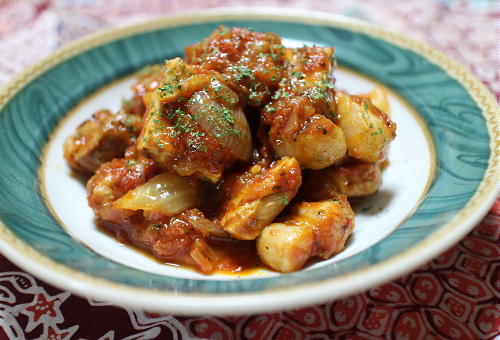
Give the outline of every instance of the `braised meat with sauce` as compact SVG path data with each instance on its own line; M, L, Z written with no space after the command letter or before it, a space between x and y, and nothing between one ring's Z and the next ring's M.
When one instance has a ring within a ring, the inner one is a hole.
M162 64L148 66L138 73L132 96L116 114L102 109L78 127L74 134L68 137L64 146L64 155L72 170L92 176L87 182L88 203L95 213L98 225L115 234L118 239L143 249L162 261L193 268L204 274L240 272L263 266L282 272L293 272L301 269L313 258L327 259L342 251L354 227L355 216L347 199L367 196L376 192L381 184L381 173L386 164L388 145L395 136L395 124L390 120L387 94L380 88L366 94L352 95L336 89L334 48L328 47L285 48L277 34L256 32L249 29L219 27L209 37L185 49L184 59L174 58Z

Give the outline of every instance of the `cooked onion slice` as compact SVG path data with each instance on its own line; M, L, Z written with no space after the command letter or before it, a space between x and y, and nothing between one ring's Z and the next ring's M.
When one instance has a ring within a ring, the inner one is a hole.
M229 234L222 230L221 226L207 219L202 216L198 216L194 214L188 216L189 221L192 225L203 233L211 235L222 238L229 238Z
M249 126L245 116L241 108L238 105L231 109L224 107L214 100L204 91L197 91L191 98L188 103L188 108L193 117L206 132L218 139L220 143L228 149L237 158L243 160L248 161L251 154L252 143L251 142L251 134Z
M142 210L149 212L159 212L169 216L172 216L195 206L197 202L199 183L193 179L169 173L163 173L152 178L142 185L130 191L113 203L114 207L119 209Z

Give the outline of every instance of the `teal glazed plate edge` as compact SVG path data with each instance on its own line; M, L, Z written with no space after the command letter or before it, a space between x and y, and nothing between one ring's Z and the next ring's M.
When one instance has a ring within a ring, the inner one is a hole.
M128 27L115 29L84 38L65 47L31 67L11 81L0 93L0 251L9 259L25 270L54 285L81 295L118 304L155 311L185 314L215 314L224 315L270 311L308 305L346 296L380 284L411 271L458 242L487 212L497 194L499 149L498 104L481 82L450 58L424 44L357 20L323 13L269 8L243 9L233 8L206 11L167 17ZM396 92L414 108L425 122L432 136L437 162L434 179L427 193L411 216L386 238L367 249L344 260L315 269L271 277L233 280L189 279L151 274L116 263L94 252L69 236L52 213L41 192L39 170L43 149L60 120L82 100L103 86L137 70L143 66L182 54L183 47L206 37L218 24L251 27L259 31L274 31L286 38L336 46L337 62L384 84Z

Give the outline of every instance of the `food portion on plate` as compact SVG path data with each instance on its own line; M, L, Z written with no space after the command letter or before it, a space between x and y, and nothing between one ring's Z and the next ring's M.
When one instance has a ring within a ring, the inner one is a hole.
M379 88L367 94L353 95L336 88L334 76L335 63L333 47L314 47L285 48L277 34L255 32L249 29L220 27L207 38L185 49L184 59L174 58L161 65L152 65L140 71L133 87L134 95L115 113L105 110L97 111L65 141L64 156L73 170L91 176L87 183L88 203L95 213L99 226L115 233L119 240L134 244L165 262L191 267L204 274L237 272L263 265L280 272L292 272L302 269L311 258L327 259L342 251L354 227L354 213L347 199L372 195L381 185L381 171L387 164L386 155L389 144L395 136L395 125L388 117L389 106L385 92Z

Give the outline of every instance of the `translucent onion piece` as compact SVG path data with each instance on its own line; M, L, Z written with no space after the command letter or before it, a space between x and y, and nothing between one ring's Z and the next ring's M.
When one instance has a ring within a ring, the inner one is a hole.
M298 112L299 110L295 108L290 115L286 124L283 131L284 131L285 136L291 137L299 128L299 114Z
M204 91L199 91L192 96L188 103L188 107L190 112L201 127L209 134L214 137L233 154L236 158L246 161L250 159L252 145L250 128L242 109L238 106L230 110L221 105L214 100Z
M128 192L114 203L114 207L119 209L142 210L149 212L159 212L169 216L172 216L192 207L196 206L199 195L198 189L199 185L195 180L169 173L163 173L152 178L142 185Z
M200 216L190 215L188 218L189 222L196 228L202 232L207 234L222 238L228 238L229 234L224 231L220 226L213 222L205 218Z

